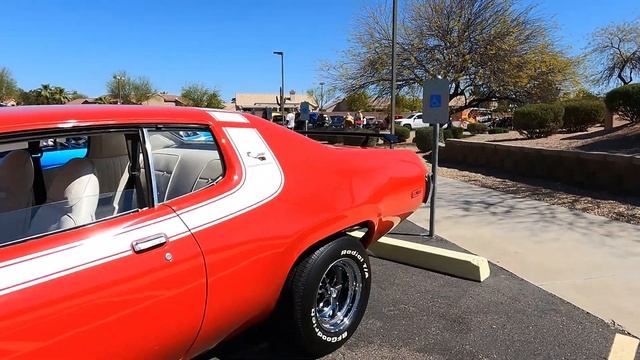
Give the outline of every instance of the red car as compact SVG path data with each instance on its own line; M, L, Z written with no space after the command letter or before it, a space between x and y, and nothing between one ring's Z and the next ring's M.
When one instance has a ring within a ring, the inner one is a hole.
M365 249L418 208L426 196L425 165L411 151L329 147L252 115L191 108L81 105L4 108L0 112L0 359L58 359L177 359L193 357L278 311L284 340L303 353L316 356L336 350L352 335L364 314L370 291L371 271ZM55 163L42 164L53 155L42 149L74 149L71 157L58 152ZM359 239L346 235L348 229L365 228L366 235ZM309 186L322 180L323 187Z

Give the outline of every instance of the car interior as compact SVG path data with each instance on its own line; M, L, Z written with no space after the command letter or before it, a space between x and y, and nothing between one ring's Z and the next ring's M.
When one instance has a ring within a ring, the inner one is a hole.
M86 155L81 158L70 156L59 165L42 164L43 154L49 147L58 152L57 159L66 158L61 146L50 146L58 142L75 141L79 138L38 139L25 142L0 145L0 229L0 245L24 238L83 225L145 207L148 199L143 151L137 132L110 132L101 134L93 134L86 137ZM223 175L223 165L216 146L211 133L170 131L149 131L149 135L156 188L157 201L161 203L201 189L217 182Z

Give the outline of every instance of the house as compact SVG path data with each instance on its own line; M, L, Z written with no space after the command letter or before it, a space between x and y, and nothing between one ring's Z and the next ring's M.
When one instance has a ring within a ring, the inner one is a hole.
M279 111L280 106L278 104L276 100L279 94L269 93L236 93L235 98L231 101L236 105L234 110L248 112L256 115L261 116L264 110L269 107L273 109L273 111ZM301 103L306 101L309 102L312 110L316 110L318 106L312 97L305 94L296 94L293 90L287 97L285 104L285 111L290 112L288 111L294 112L300 108Z

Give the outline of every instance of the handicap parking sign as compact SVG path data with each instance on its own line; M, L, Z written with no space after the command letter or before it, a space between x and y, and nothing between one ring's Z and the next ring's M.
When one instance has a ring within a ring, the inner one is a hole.
M430 98L429 105L430 103L430 108L440 108L441 106L442 100L441 95L437 94L432 94L431 96L430 94Z

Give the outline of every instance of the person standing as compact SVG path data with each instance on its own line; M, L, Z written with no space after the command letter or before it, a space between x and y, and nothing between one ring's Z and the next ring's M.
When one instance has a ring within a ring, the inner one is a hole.
M358 111L355 116L355 123L356 127L361 128L363 127L363 115L361 111Z
M286 119L285 126L290 129L293 129L295 125L295 114L292 112L288 112L286 116Z
M354 124L354 120L353 116L349 113L348 112L344 119L344 127L347 128L352 128Z

